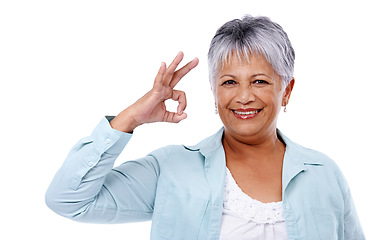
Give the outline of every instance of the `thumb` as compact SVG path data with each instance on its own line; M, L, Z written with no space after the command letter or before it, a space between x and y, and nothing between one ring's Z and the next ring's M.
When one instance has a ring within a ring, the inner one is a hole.
M176 123L177 123L187 118L187 114L183 112L182 114L177 114L176 112L173 118L173 122Z
M183 120L187 118L187 114L185 113L180 114L173 112L168 112L168 110L165 114L165 115L163 119L164 122L177 123L178 123Z

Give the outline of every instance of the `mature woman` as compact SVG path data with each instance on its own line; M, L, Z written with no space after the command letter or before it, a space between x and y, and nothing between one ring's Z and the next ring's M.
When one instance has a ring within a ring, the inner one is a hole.
M287 106L295 81L293 77L294 51L286 34L280 26L267 18L246 16L241 20L237 19L226 23L218 30L211 43L208 55L211 85L217 110L224 125L218 132L194 146L169 146L155 151L143 158L125 163L113 169L114 162L129 140L137 127L145 123L160 122L179 122L188 116L184 113L186 105L185 93L174 89L177 83L199 63L197 57L176 71L183 58L181 51L168 67L162 63L151 90L145 95L115 117L105 117L89 137L84 138L74 146L65 162L54 178L47 192L46 201L49 207L59 214L77 221L101 223L116 223L152 220L151 239L158 239L365 239L362 231L347 183L336 164L324 154L303 147L293 142L276 128L278 114L282 106ZM169 99L178 101L177 112L167 112L164 102Z

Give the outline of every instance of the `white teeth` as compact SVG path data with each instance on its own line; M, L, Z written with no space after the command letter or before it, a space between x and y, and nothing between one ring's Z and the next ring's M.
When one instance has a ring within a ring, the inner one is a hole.
M259 112L261 110L257 110L245 112L236 111L232 110L237 114L242 115L246 115L255 114Z

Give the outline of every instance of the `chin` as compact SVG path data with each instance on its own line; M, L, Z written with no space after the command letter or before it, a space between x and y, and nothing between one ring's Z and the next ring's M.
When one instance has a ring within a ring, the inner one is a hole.
M235 116L235 114L219 114L224 126L226 132L230 135L235 138L240 138L242 142L244 139L251 142L257 140L255 139L260 139L269 134L269 130L271 131L274 126L276 122L275 118L269 118L267 112L262 110L254 116L250 116L246 119L241 119Z
M252 125L242 124L244 125L229 127L225 127L226 130L232 135L243 137L249 137L253 136L258 135L258 133L262 132L264 126Z

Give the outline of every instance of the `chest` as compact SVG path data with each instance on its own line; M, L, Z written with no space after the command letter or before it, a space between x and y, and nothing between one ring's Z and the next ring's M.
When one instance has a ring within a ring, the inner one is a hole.
M265 161L257 158L247 159L241 159L238 157L226 155L226 162L229 169L238 186L242 189L242 191L252 198L264 203L269 202L277 202L282 201L282 170L283 160L282 156Z
M170 156L169 162L160 162L161 173L159 177L159 184L157 190L153 215L152 239L219 239L222 214L226 162L235 173L238 183L244 187L247 182L255 190L243 189L246 194L255 199L265 202L276 202L282 199L281 186L283 161L276 163L272 166L253 167L240 166L229 159L223 159L226 155L222 150L204 157L200 154L182 157ZM323 224L323 220L331 224L331 229L342 225L332 213L339 212L339 206L343 206L342 197L336 189L337 182L333 175L329 175L322 166L304 166L304 172L299 169L293 169L293 165L289 164L286 156L285 165L289 170L284 173L284 177L288 182L283 201L285 217L287 223L291 228L289 239L317 239L318 235L316 229L321 227L325 232L329 225ZM321 214L312 214L312 209L324 214L324 219ZM262 196L273 196L268 201ZM239 171L239 167L247 167ZM253 195L259 191L260 195ZM328 211L335 209L338 211ZM271 187L270 183L275 185ZM308 236L304 238L300 236Z

